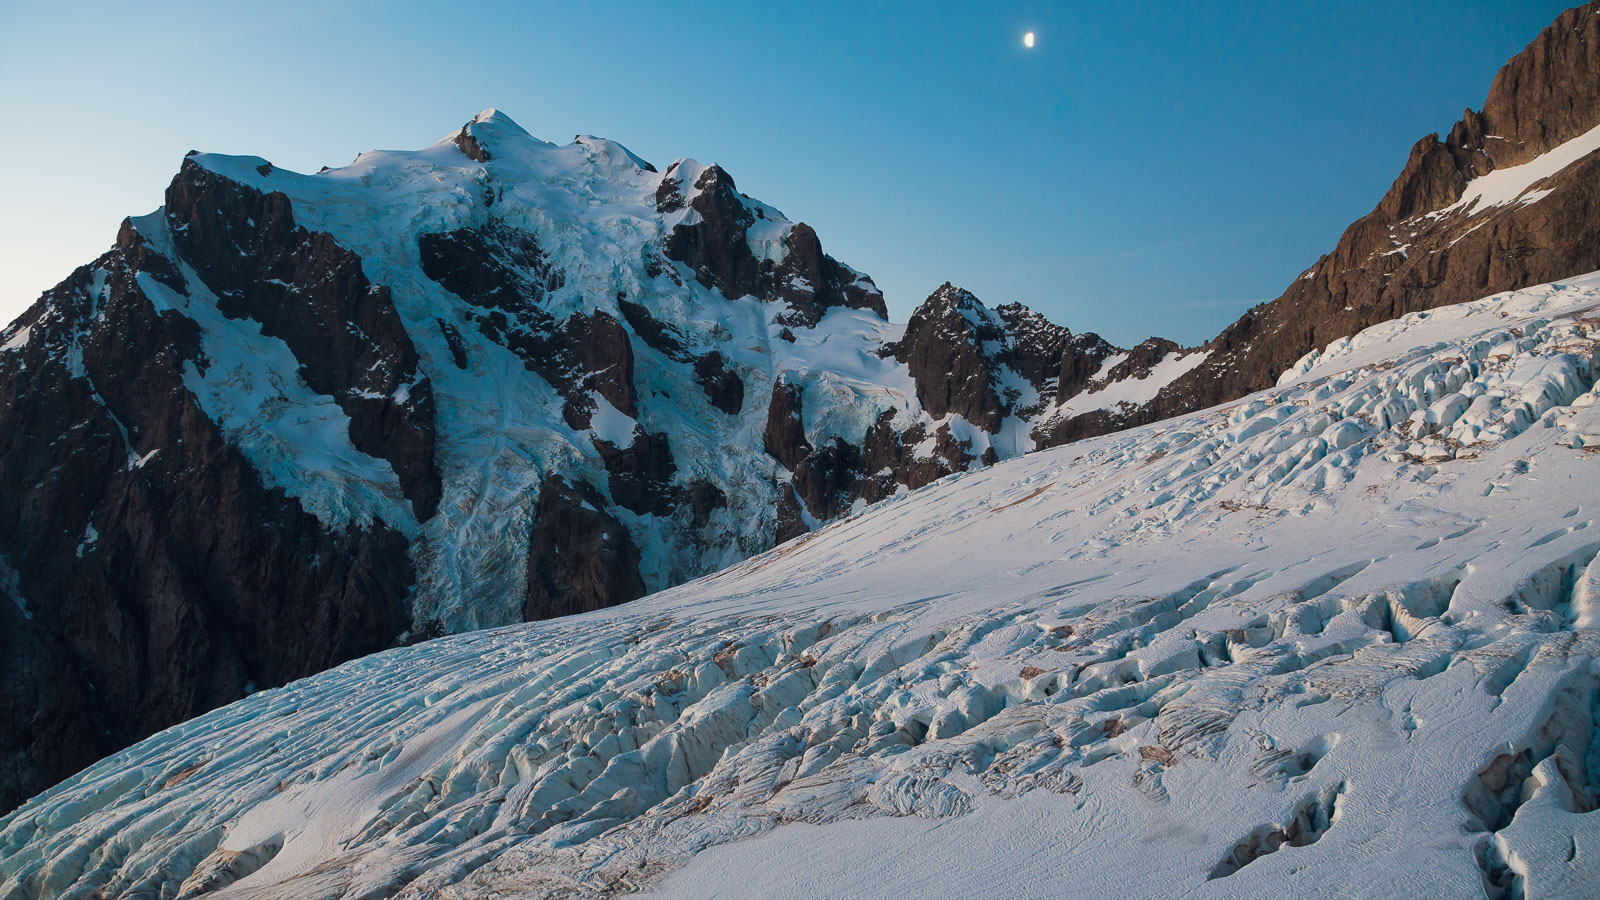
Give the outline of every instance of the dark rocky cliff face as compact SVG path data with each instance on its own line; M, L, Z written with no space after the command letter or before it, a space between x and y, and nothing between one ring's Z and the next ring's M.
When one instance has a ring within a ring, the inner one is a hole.
M541 306L548 292L563 286L566 275L546 260L535 234L491 218L482 228L422 234L418 241L422 272L472 306L478 329L492 340L516 353L526 367L557 389L565 399L563 417L574 429L588 428L594 409L591 390L628 415L635 411L632 344L618 321L602 310L587 314L572 313L559 321Z
M1000 325L972 294L946 283L912 314L902 341L894 349L895 356L907 365L916 382L918 399L931 416L939 418L953 412L989 431L997 430L1004 412L982 344L997 342L1002 336Z
M1022 304L1012 303L990 310L972 294L946 282L912 314L902 341L886 349L906 364L916 383L919 402L935 419L954 412L987 431L996 433L1007 416L1032 417L1056 394L1064 378L1069 381L1089 356L1068 329L1054 324ZM1087 335L1091 345L1112 353L1116 349L1093 335Z
M27 345L0 356L0 483L17 487L0 491L0 590L11 595L0 609L0 809L8 809L44 787L147 734L242 696L249 689L276 685L390 645L409 626L404 602L413 576L404 538L379 521L368 528L330 529L263 478L196 404L183 382L186 367L206 367L193 321L151 302L142 279L181 289L184 276L125 224L116 248L54 289L20 321L29 331Z
M538 521L530 545L524 619L535 620L590 611L626 602L645 594L639 572L639 552L632 542L625 527L613 516L604 511L605 500L594 488L582 483L572 484L560 476L551 476L540 489Z
M778 381L769 402L764 441L766 452L783 466L786 479L781 485L777 541L782 542L858 507L978 465L988 465L1030 447L1008 447L1004 454L996 447L1008 423L1026 423L1039 415L1053 400L1063 372L1084 364L1086 347L1116 350L1093 334L1086 343L1019 303L991 310L968 291L945 283L915 310L900 340L884 345L879 352L904 364L924 418L903 420L892 411L881 413L858 443L834 437L816 446L806 438L804 392L799 384ZM988 442L973 441L978 434Z
M1465 142L1453 130L1451 143L1460 146L1470 143L1483 149L1498 167L1517 165L1586 132L1600 122L1600 81L1595 76L1600 64L1600 5L1592 2L1565 11L1521 52L1503 67L1492 84L1481 115L1475 118L1469 111L1458 128L1469 127L1471 131L1498 137L1486 142L1470 137Z

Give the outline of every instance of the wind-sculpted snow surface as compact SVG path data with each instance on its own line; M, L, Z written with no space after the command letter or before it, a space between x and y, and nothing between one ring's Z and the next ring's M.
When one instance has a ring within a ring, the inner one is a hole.
M452 637L379 654L244 700L154 736L36 798L0 822L0 897L283 897L583 896L641 889L675 895L1287 896L1294 895L1582 896L1600 891L1600 666L1600 455L1600 275L1389 322L1305 359L1279 388L1179 420L1039 453L905 494L717 574L603 613Z

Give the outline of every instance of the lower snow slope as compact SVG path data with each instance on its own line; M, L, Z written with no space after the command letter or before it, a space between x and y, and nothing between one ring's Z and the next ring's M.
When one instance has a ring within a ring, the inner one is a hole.
M1025 457L900 496L721 573L603 613L451 637L366 658L180 724L96 765L0 820L0 896L253 897L453 897L579 895L641 888L679 895L1292 895L1592 895L1600 890L1600 666L1600 454L1600 274L1387 322L1305 359L1274 390L1185 418Z

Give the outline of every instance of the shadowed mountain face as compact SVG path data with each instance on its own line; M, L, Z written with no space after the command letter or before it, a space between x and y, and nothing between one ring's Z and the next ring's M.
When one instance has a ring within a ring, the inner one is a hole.
M405 600L415 580L405 537L383 521L340 527L322 521L264 478L187 386L199 372L234 363L207 356L198 324L151 299L187 287L185 274L125 224L116 248L54 289L9 331L11 347L0 362L0 503L1 591L9 595L0 608L4 774L0 798L7 806L139 737L235 699L255 685L272 685L390 645L407 626ZM432 415L424 401L372 416L379 427L416 410ZM405 431L395 445L415 442L415 432ZM336 281L313 275L308 285Z
M1270 386L1309 351L1395 316L1600 268L1597 47L1600 5L1568 11L1499 73L1482 113L1468 112L1446 138L1419 141L1390 193L1277 300L1256 308L1200 349L1153 338L1127 350L1051 323L1017 303L993 308L947 283L900 325L889 323L872 279L827 255L815 231L741 192L722 168L682 159L659 171L614 142L583 135L562 146L538 140L492 109L428 149L364 154L348 167L300 176L261 159L195 154L184 160L158 212L124 222L115 246L45 295L0 335L0 690L0 810L152 732L243 696L368 653L442 634L608 607L710 573L877 501L1010 456L1214 405Z

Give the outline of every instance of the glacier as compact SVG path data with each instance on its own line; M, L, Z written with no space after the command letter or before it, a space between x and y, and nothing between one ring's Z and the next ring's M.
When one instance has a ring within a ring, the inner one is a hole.
M83 771L0 820L0 898L123 896L418 898L600 896L636 890L666 896L1140 895L1237 896L1594 895L1600 887L1600 591L1600 273L1384 322L1305 357L1272 389L1196 414L1024 456L908 491L713 575L598 613L464 634L386 651L248 698L162 732Z

